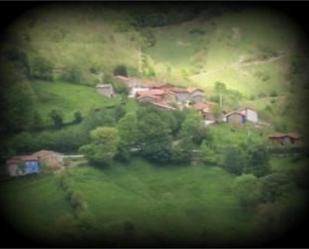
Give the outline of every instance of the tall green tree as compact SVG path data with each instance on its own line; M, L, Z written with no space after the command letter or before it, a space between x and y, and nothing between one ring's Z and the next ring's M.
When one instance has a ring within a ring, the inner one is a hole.
M127 113L124 117L120 119L117 125L117 127L119 134L120 140L118 148L118 155L117 157L122 160L128 160L130 157L131 153L131 149L133 149L136 145L138 136L137 121L136 114L134 113Z
M180 131L180 137L184 137L191 138L193 143L197 144L199 145L206 136L206 130L203 124L202 119L202 118L198 113L194 112L189 112L186 117L181 126Z
M168 125L168 124L163 121L157 110L151 107L143 108L138 112L138 129L139 133L138 138L138 145L141 150L141 153L144 157L156 162L168 162L171 158L171 130Z
M63 125L63 117L62 113L56 110L52 110L49 114L50 117L53 121L55 127L57 128L61 128Z
M224 168L229 172L236 175L241 175L241 172L242 174L244 168L246 167L247 163L246 153L239 148L235 146L228 146L222 151L224 156L223 159L223 168Z
M248 208L252 208L256 206L261 200L262 194L262 185L258 178L255 176L251 174L243 174L243 175L236 177L234 181L233 189L235 194L238 198L243 206L243 207Z
M222 108L223 102L223 97L227 89L226 90L226 85L224 83L220 82L215 82L215 83L214 87L215 91L219 97L219 104L220 108Z
M118 131L116 128L110 127L99 127L90 132L90 137L91 141L90 144L80 147L79 151L84 154L88 159L94 163L103 164L107 165L111 163L113 159L117 152L119 141L120 141Z
M253 174L258 177L264 176L265 175L270 171L269 160L270 156L268 151L265 147L265 146L252 143L251 143L247 145L247 147L246 152L248 156L248 161L244 169L244 172L247 173Z

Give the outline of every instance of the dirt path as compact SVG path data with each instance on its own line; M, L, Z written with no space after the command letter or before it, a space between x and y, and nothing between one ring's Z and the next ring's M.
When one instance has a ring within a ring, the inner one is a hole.
M282 58L287 56L289 54L285 53L283 53L277 56L271 57L265 60L256 60L252 62L244 63L238 62L237 65L238 66L242 67L256 65L263 64L272 63L276 61L281 59Z
M288 56L288 53L281 53L281 54L277 56L271 57L265 60L258 60L246 63L243 63L241 62L242 58L237 62L229 65L225 65L219 68L201 73L196 74L191 76L190 78L194 78L195 76L199 76L202 74L206 75L207 76L211 74L218 73L224 70L229 69L234 69L238 71L238 72L247 76L250 76L251 74L243 69L243 67L245 67L257 65L272 63L285 57Z

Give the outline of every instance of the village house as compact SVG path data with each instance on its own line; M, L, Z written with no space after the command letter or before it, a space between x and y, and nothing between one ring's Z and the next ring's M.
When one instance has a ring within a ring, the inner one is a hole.
M203 117L205 126L207 126L216 122L216 119L212 111L213 103L197 103L193 105L192 104L192 108L200 112Z
M136 95L138 101L142 103L150 103L160 108L161 109L167 109L171 110L176 108L170 106L168 103L170 103L174 101L174 97L172 93L166 90L158 89L152 89L148 91L137 92Z
M202 102L206 100L206 97L204 91L200 89L188 89L188 90L190 93L190 97L189 97L191 102L197 103Z
M176 88L176 87L171 90L175 93L177 102L181 103L182 104L186 104L190 99L190 93L187 89L181 88Z
M282 144L280 145L291 144L299 144L302 138L302 137L299 133L293 132L289 132L291 133L277 133L273 134L268 137L273 143Z
M189 102L197 103L205 101L205 95L203 90L195 88L180 88L168 83L159 84L158 82L130 77L120 76L119 75L114 78L125 83L129 87L130 91L128 97L135 98L140 102L160 103L164 106L170 106L171 103L176 104L181 108L185 105L189 105Z
M237 111L233 111L228 113L224 115L223 121L225 122L232 123L237 123L242 124L248 122L257 123L258 121L258 116L257 111L251 108L246 107Z
M64 166L63 154L57 152L46 150L41 150L30 155L14 156L6 161L6 166L9 176L22 176L41 172L45 170L57 170Z
M242 113L237 111L233 111L224 115L224 121L228 123L239 124L244 124L246 122L246 118L245 114Z
M146 81L136 78L131 77L127 77L118 75L119 76L115 76L115 79L119 80L127 85L129 89L129 92L128 97L131 98L135 98L137 92L147 91L151 89L150 88L146 83ZM149 82L148 83L149 85Z
M258 121L258 116L257 111L251 108L247 107L240 109L239 112L245 115L246 119L246 121L253 122L253 123L257 123Z
M110 97L114 96L115 93L114 92L113 86L109 84L98 84L96 87L98 93L104 96Z
M40 171L40 166L39 161L37 157L32 155L23 155L21 156L15 156L7 160L6 163L7 168L9 176L19 176L37 173Z

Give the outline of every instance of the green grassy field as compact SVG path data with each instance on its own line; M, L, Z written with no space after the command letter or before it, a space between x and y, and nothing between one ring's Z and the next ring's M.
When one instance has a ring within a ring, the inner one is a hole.
M154 61L155 69L160 74L167 75L166 70L167 66L171 67L171 77L182 82L185 84L193 84L205 89L212 86L217 81L223 82L230 88L238 90L244 94L257 94L256 88L262 92L266 92L276 89L277 93L285 92L288 81L284 78L284 74L291 61L290 56L296 52L293 48L296 42L295 38L298 30L282 16L270 13L264 10L254 10L226 13L224 15L208 19L201 18L179 25L172 25L162 28L153 29L157 42L154 47L149 48L147 51ZM272 60L266 60L253 59L252 63L242 64L241 60L251 57L253 58L260 48L264 48L275 51L283 56ZM190 82L185 83L184 77L182 73L183 69L187 72ZM255 75L262 73L267 76L268 80L263 80ZM194 33L197 29L200 33Z
M134 235L136 240L163 243L175 239L187 243L193 240L196 243L204 241L206 236L213 244L237 243L249 237L252 226L252 214L243 211L239 203L232 193L231 186L234 177L218 167L193 166L180 168L173 166L166 168L155 167L142 160L136 159L128 165L115 164L110 168L104 170L87 166L71 169L69 178L72 182L73 189L83 194L88 205L87 220L90 224L88 230L91 235L101 234L107 236L107 241L123 236L124 224L128 221L134 228ZM60 238L77 238L83 234L83 229L78 226L72 215L73 211L65 197L63 190L59 186L55 175L21 178L1 185L1 193L8 212L7 217L13 220L15 225L27 231L37 231L36 236L47 239ZM72 237L66 237L68 232Z
M70 189L82 195L87 207L83 214L76 217L76 211L72 207L65 191L60 186L60 174L29 176L1 183L0 188L1 203L3 203L3 210L9 222L15 225L19 231L33 239L40 240L53 245L82 245L86 246L97 245L97 240L106 245L122 246L128 243L144 246L150 245L167 246L176 242L185 245L200 245L205 244L215 246L240 246L255 241L256 229L255 212L242 208L231 188L235 177L220 168L202 165L157 167L141 159L134 159L129 164L114 163L110 168L98 168L85 165L65 170L66 181L70 182ZM272 172L288 172L302 170L308 161L302 160L295 160L291 157L272 157L271 162ZM286 203L293 209L297 210L303 203L303 193L297 189L291 191L289 199L292 203Z
M91 109L100 108L108 106L111 106L115 104L119 104L121 100L120 96L113 97L111 98L103 96L97 93L95 87L91 87L75 84L68 84L70 83L55 81L57 82L35 81L31 83L33 91L36 97L36 104L35 109L38 111L45 123L51 123L51 120L48 115L54 109L62 112L64 117L64 122L69 122L73 120L74 116L74 112L78 111L82 113L83 116L86 116ZM136 105L135 101L129 99L125 109L130 110L134 110Z

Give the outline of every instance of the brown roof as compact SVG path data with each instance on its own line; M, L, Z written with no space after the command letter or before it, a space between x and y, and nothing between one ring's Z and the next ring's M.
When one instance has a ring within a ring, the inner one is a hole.
M230 112L224 115L226 117L227 117L233 114L237 114L243 116L244 116L246 115L242 113L237 111L234 111Z
M164 84L157 85L153 85L152 88L155 89L165 89L174 88L174 85L167 83L162 83Z
M286 137L286 134L282 133L275 133L271 135L270 134L269 138L281 138Z
M303 137L298 133L296 132L289 132L291 133L287 133L287 137L288 136L294 139L299 139Z
M202 89L189 87L188 89L187 87L188 92L193 93L195 91L199 91L204 92Z
M291 132L289 133L275 133L269 136L269 138L280 138L289 137L295 139L300 139L302 137L299 133L295 132Z
M190 91L189 90L184 88L175 87L170 90L176 93L190 93Z
M206 103L197 103L193 105L192 108L196 110L201 111L207 112L210 111L210 105Z
M6 163L8 164L12 164L19 163L23 161L34 161L32 160L37 161L38 159L38 157L37 156L29 155L22 155L20 156L14 156L7 160Z

